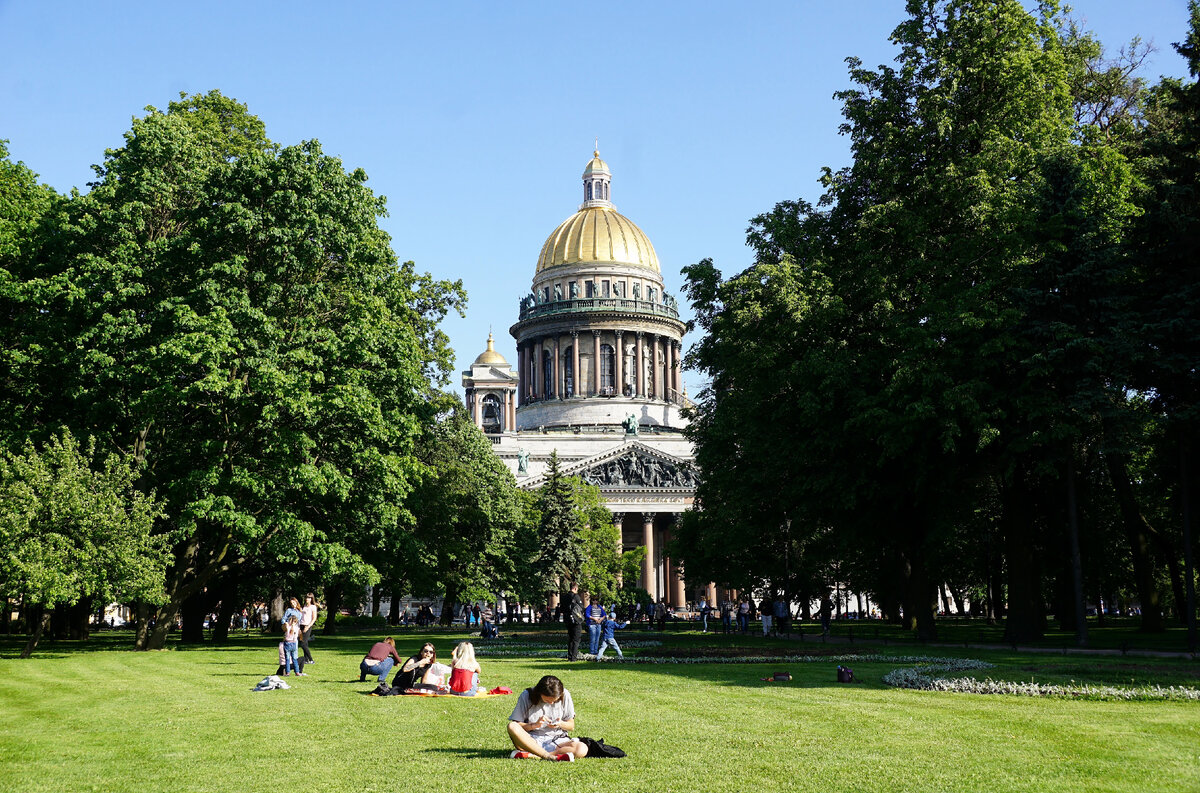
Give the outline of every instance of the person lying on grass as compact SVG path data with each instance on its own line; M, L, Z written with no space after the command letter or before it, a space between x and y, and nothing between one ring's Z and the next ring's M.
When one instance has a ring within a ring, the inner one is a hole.
M568 733L575 728L575 713L571 696L556 676L546 675L534 687L523 690L509 718L508 734L515 748L510 756L519 759L544 759L570 762L587 755L586 745L569 737Z

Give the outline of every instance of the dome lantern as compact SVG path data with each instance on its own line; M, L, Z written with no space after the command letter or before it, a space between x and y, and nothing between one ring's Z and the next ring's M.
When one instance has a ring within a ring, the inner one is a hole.
M597 148L593 153L593 158L587 165L583 174L584 200L579 209L595 207L615 208L610 199L610 192L611 172L605 162L600 157Z

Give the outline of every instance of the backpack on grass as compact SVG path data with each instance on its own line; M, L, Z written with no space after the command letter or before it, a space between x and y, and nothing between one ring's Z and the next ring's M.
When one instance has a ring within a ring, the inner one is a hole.
M853 671L850 668L839 665L837 668L837 682L842 683L850 683L859 682L854 679Z
M586 737L580 737L576 740L586 745L588 750L586 758L596 757L599 758L621 758L627 756L625 752L618 747L606 744L603 739L596 740Z

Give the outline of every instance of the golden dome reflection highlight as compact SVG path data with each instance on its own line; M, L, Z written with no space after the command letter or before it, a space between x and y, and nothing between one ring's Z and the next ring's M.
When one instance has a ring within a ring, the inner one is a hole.
M613 209L606 207L589 207L580 210L560 224L550 235L544 244L538 261L537 272L556 266L580 263L615 263L643 267L661 274L658 258L648 237L636 224Z

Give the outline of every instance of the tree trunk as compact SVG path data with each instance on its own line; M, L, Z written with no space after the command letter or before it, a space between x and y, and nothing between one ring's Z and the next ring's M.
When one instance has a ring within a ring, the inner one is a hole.
M11 619L12 611L12 606L9 598L5 596L1 604L3 608L2 623L2 630L4 635L10 635L12 631Z
M68 609L68 629L69 637L73 640L86 641L89 637L93 598L83 598Z
M1127 462L1122 454L1110 451L1104 455L1109 474L1116 496L1126 537L1130 545L1135 577L1135 583L1141 607L1141 630L1145 632L1160 632L1165 630L1159 594L1154 582L1155 574L1153 560L1149 552L1149 538L1151 530L1137 503L1129 475Z
M949 596L947 592L947 586L943 583L937 584L938 595L940 599L943 613L948 616L952 613Z
M1044 636L1044 617L1032 520L1029 510L1030 494L1025 484L1023 472L1016 471L1010 486L1002 489L1005 551L1008 563L1008 594L1005 627L1005 640L1014 643L1032 641ZM993 593L998 600L998 593Z
M379 616L380 606L383 592L381 587L379 585L372 587L371 606L371 616L375 617Z
M458 590L457 586L451 584L446 586L446 592L443 601L439 623L444 626L448 626L452 625L454 615L458 605ZM500 616L497 614L497 623L500 623Z
M286 610L286 602L284 598L282 589L276 586L272 591L270 599L268 603L268 622L266 629L269 634L277 634L281 632L282 628L282 617Z
M961 616L967 614L965 606L965 598L962 590L951 585L948 587L954 606L956 614Z
M23 659L30 657L45 631L49 626L52 613L40 604L29 609L30 624L31 630L29 640L19 657Z
M70 637L70 612L69 607L65 604L61 603L54 606L50 625L52 637L56 640L64 640Z
M204 622L208 614L209 598L203 593L197 593L183 601L180 609L181 627L180 639L183 644L199 644L204 642Z
M1076 643L1078 647L1086 647L1088 642L1082 561L1080 552L1078 510L1076 488L1076 476L1073 455L1068 458L1068 467L1066 480L1067 488L1067 506L1069 549L1070 554Z
M223 576L218 586L220 602L216 624L212 628L212 642L222 644L227 643L231 622L236 609L241 605L238 601L237 595L238 591L239 576L236 569Z
M325 591L326 595L327 616L323 630L323 635L335 635L337 632L337 618L343 603L344 597L344 593L343 588L339 585L327 586Z

